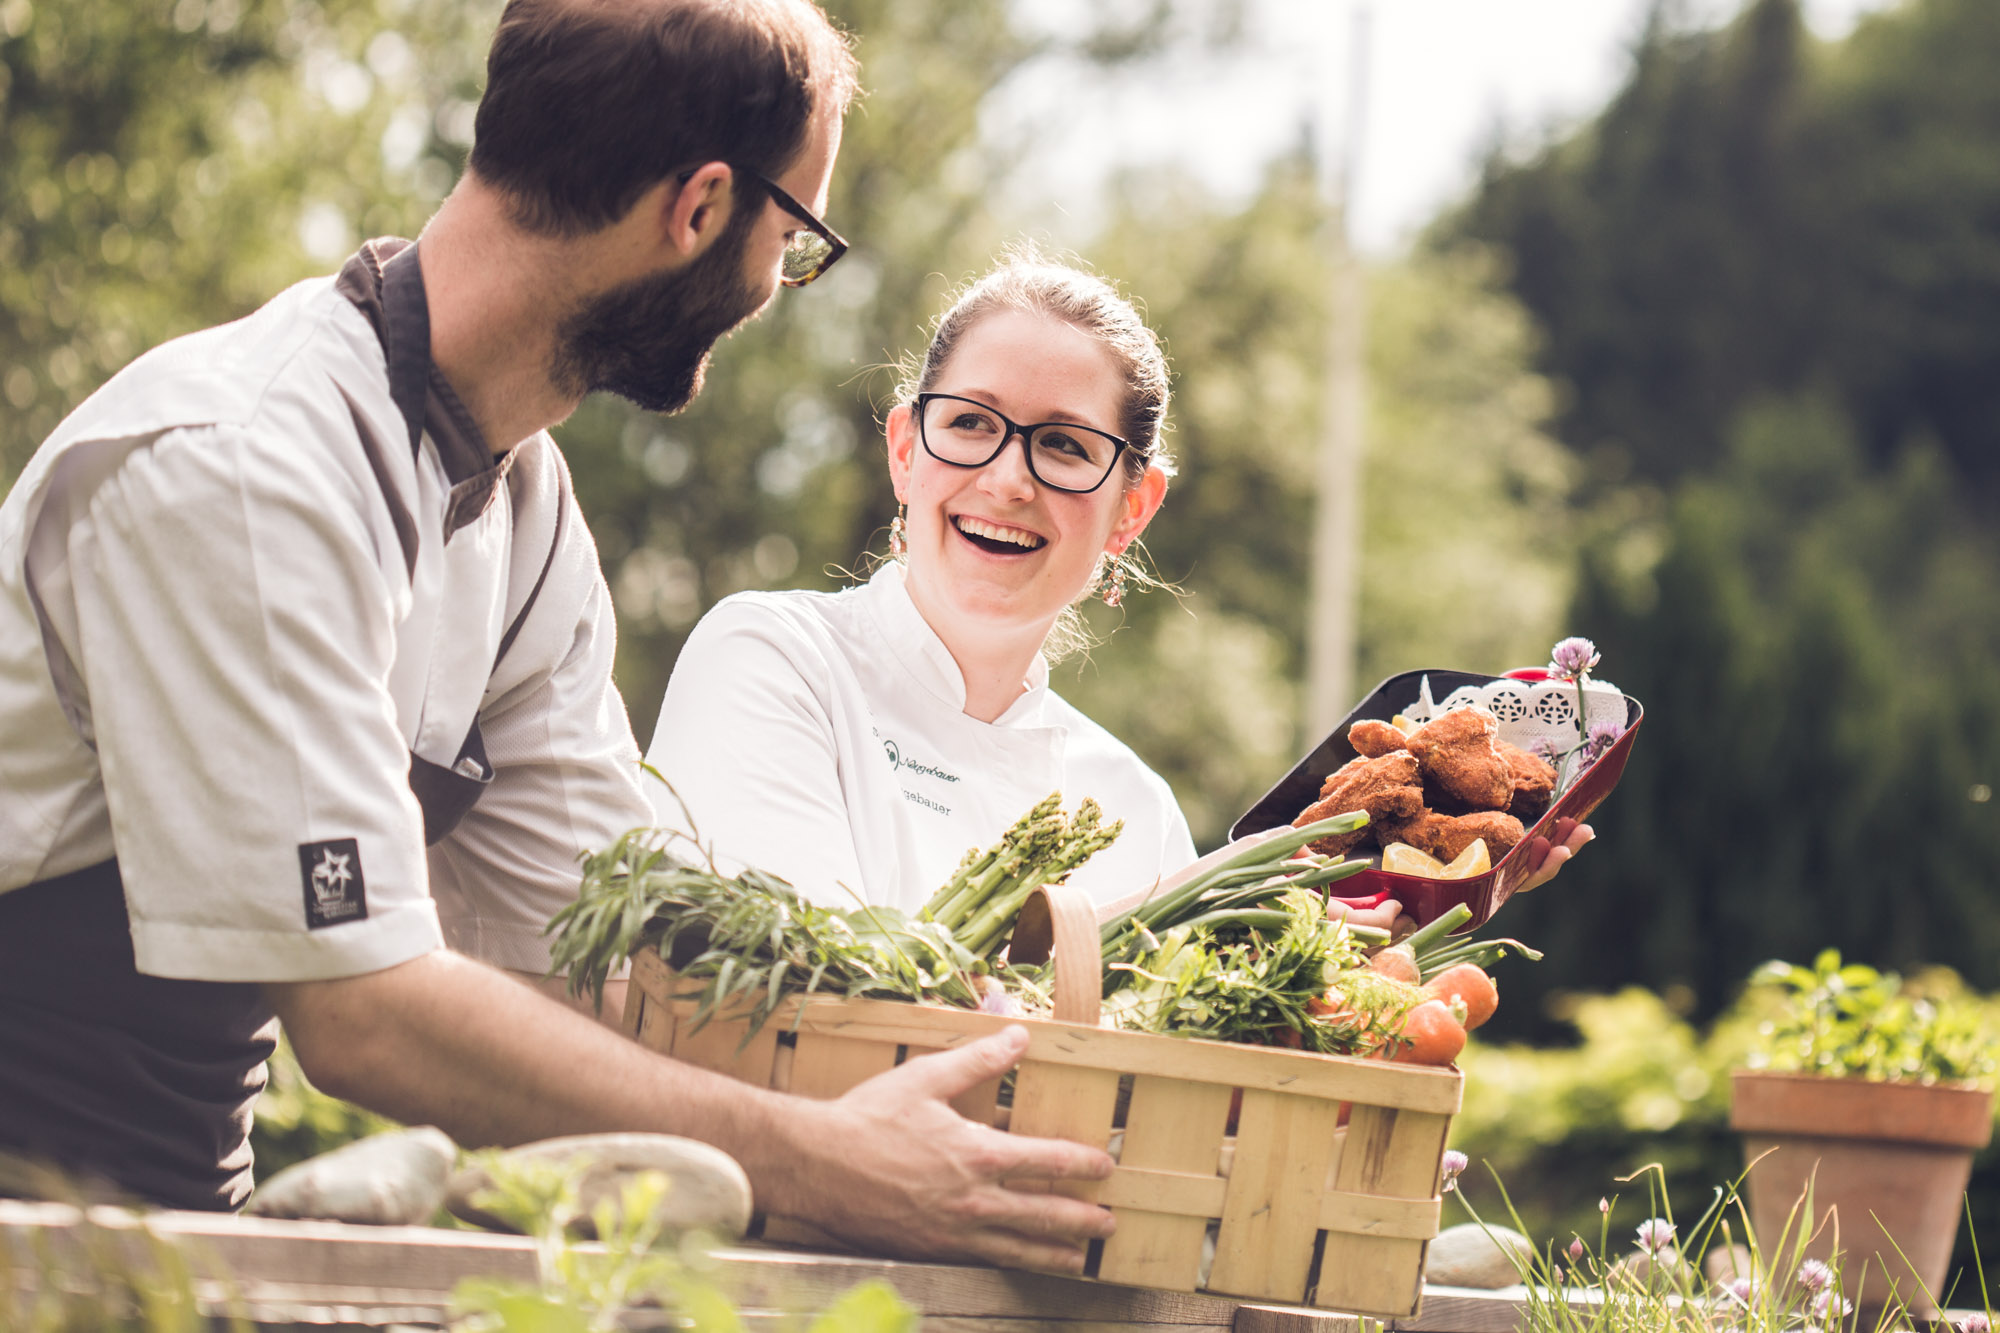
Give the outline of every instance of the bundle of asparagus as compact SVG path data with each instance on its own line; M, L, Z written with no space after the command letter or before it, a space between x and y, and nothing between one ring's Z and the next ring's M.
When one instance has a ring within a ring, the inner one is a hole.
M1036 887L1061 882L1095 853L1110 845L1123 830L1123 821L1102 824L1102 811L1095 801L1085 797L1073 818L1063 817L1060 793L1053 793L1032 808L991 848L970 850L949 879L918 912L918 921L940 923L973 955L990 961L998 954L1026 900Z

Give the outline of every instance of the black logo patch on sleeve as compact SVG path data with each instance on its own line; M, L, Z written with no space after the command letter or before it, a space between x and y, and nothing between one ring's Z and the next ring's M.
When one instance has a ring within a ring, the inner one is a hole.
M310 930L366 919L368 914L357 839L348 838L299 845L299 852L304 893L306 923Z

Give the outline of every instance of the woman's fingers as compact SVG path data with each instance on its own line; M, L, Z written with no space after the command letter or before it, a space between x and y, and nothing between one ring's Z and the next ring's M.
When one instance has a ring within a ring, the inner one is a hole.
M1535 868L1528 879L1515 892L1528 892L1549 881L1585 845L1594 839L1594 832L1589 825L1565 818L1556 822L1551 831L1555 836L1554 840L1542 837L1533 838L1530 850Z

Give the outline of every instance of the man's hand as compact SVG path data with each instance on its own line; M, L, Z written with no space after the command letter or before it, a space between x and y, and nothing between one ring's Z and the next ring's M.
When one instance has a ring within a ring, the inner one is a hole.
M1534 858L1535 869L1529 878L1515 892L1526 892L1537 888L1554 877L1567 862L1586 844L1594 839L1594 832L1589 825L1579 823L1572 819L1565 818L1557 821L1553 828L1554 838L1535 837L1530 844L1530 856Z
M951 1051L920 1057L860 1084L805 1123L817 1142L806 1148L802 1197L771 1200L773 1211L796 1214L833 1233L888 1252L946 1260L970 1259L1047 1271L1082 1272L1087 1241L1111 1235L1115 1224L1109 1210L1058 1194L1009 1189L1007 1181L1100 1180L1115 1166L1108 1153L1068 1141L1013 1136L960 1117L947 1100L1003 1073L1018 1061L1029 1043L1027 1029L1014 1027Z

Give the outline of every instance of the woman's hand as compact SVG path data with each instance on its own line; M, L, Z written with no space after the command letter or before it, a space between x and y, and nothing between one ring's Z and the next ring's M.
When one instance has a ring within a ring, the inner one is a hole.
M1594 832L1589 825L1566 818L1558 820L1553 830L1554 838L1535 837L1531 842L1530 852L1535 868L1528 879L1515 892L1531 891L1552 879L1569 860L1586 844L1594 839Z

